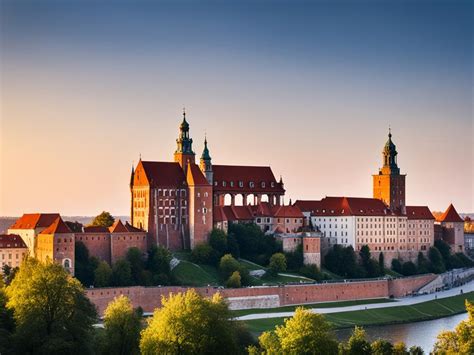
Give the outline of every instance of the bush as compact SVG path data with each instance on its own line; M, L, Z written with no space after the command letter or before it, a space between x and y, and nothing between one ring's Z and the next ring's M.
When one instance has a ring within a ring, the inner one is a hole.
M323 275L322 274L316 265L312 264L314 265L306 265L302 267L299 269L299 273L304 276L315 280L317 281L321 281L323 279Z
M269 265L269 269L271 273L275 275L279 272L286 271L287 266L286 259L285 255L282 253L276 253L271 256Z
M108 263L104 261L101 261L96 269L95 268L94 275L94 286L99 287L106 287L110 286L112 277L112 270Z
M228 279L235 271L239 271L240 269L240 263L230 254L225 254L221 259L219 265L219 270L221 274L224 279Z
M429 257L431 264L431 272L432 272L437 274L445 272L446 270L445 264L442 256L439 250L435 247L431 247L429 250Z
M406 262L402 264L402 274L405 276L411 276L416 274L417 272L416 266L413 262L409 261Z
M392 259L391 265L391 269L396 272L402 274L402 265L399 259Z
M123 259L121 259L116 262L113 266L112 281L114 286L128 286L132 285L133 280L132 279L131 265L130 264L127 260Z
M225 254L228 250L227 236L226 235L222 230L217 229L213 229L210 234L209 239L209 245L218 253L218 257L220 257Z
M208 244L206 243L202 243L197 245L196 245L191 254L191 260L195 263L200 264L204 264L215 265L218 259L216 253L212 247Z
M290 270L297 270L302 267L303 267L304 263L303 246L302 244L299 244L293 252L289 252L285 253L286 258L287 262L287 269Z
M240 288L241 286L241 276L239 272L240 271L234 271L227 281L226 286L229 288Z

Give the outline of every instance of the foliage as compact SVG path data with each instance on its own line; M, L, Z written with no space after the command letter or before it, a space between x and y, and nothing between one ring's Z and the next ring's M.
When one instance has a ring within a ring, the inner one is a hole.
M354 329L352 334L347 343L341 343L339 347L339 355L370 355L372 352L371 345L366 339L366 334L364 329L356 326Z
M378 339L371 343L371 351L372 355L392 355L393 347L393 346L389 341L382 339Z
M352 246L344 247L340 245L335 245L327 254L324 259L324 265L328 270L345 278L355 278L364 277L363 272L359 266L356 261L356 255Z
M240 271L234 271L227 281L226 286L230 288L240 288L241 286L241 276L239 272Z
M278 274L278 272L281 272L286 271L287 266L286 263L286 258L284 254L282 253L276 253L271 256L270 260L269 267L270 272L274 275Z
M408 354L405 343L403 342L398 342L393 345L393 350L392 354L395 355L404 355Z
M217 253L215 251L209 244L205 243L201 243L197 245L196 245L192 251L191 254L191 260L195 263L200 264L204 264L215 265L218 259Z
M85 295L80 282L69 275L61 265L52 262L42 263L29 257L24 261L12 283L7 288L7 294L8 298L7 307L14 310L14 316L16 323L16 331L14 335L14 345L16 353L66 353L75 354L90 353L92 326L96 321L97 315L94 307Z
M378 266L380 273L381 276L385 275L385 263L383 251L379 253L378 262Z
M299 273L304 276L308 278L313 279L317 281L319 281L323 280L323 276L321 272L318 268L317 265L311 264L313 265L306 265L299 269Z
M2 282L3 280L7 286L8 285L11 283L15 276L18 271L19 268L17 267L12 268L10 265L6 264L4 264L2 268L3 278ZM2 279L1 276L0 279Z
M468 312L468 319L459 323L454 331L446 331L439 334L434 347L434 353L457 354L474 354L474 304L466 300L466 308Z
M65 223L69 228L72 232L77 233L82 233L83 229L83 224L77 221L73 222L69 221L65 221Z
M195 290L190 290L185 293L179 293L162 299L162 308L156 309L146 328L141 332L140 349L142 354L201 354L238 353L238 344L236 324L231 318L228 308L224 300L219 294L215 294L211 299L201 297Z
M103 353L110 354L126 355L139 353L139 341L141 320L139 314L134 310L130 301L126 296L121 295L109 303L104 313L104 330Z
M209 237L209 243L210 247L216 251L219 259L222 255L223 255L228 252L228 250L227 237L225 232L219 229L213 229L210 234Z
M446 270L445 264L442 255L439 250L435 247L431 247L429 250L429 258L431 265L431 269L430 271L437 274L445 272Z
M284 253L286 258L287 265L287 269L295 271L299 269L304 266L304 262L303 247L302 243L298 244L298 245L294 251L290 252L286 252Z
M276 327L275 331L271 332L264 332L259 338L259 348L251 348L252 353L271 354L314 354L317 348L317 353L324 354L337 354L337 343L331 331L331 326L322 315L314 313L299 306L295 312L293 317L285 320L284 325Z
M234 256L236 258L240 258L240 248L236 238L234 234L232 233L231 233L227 235L227 240L228 252Z
M400 274L402 274L402 265L399 259L393 258L391 264L391 269L396 272Z
M111 285L112 275L112 270L108 263L101 261L96 269L95 268L94 275L94 286L97 287L107 287Z
M90 257L88 249L84 243L78 240L75 244L75 276L83 285L87 287L94 284L94 277L95 279L94 271L98 266L99 262L96 258Z
M429 272L430 264L429 266L429 261L427 260L422 252L419 252L417 258L417 269L419 274L424 274Z
M114 217L108 212L104 211L102 213L96 216L93 220L91 224L93 226L99 226L108 227L112 226L115 221Z
M0 354L7 354L12 353L12 335L15 328L15 324L13 316L13 310L6 307L7 301L7 297L4 286L2 278L0 276Z
M172 256L169 250L161 246L154 246L148 251L148 255L146 263L146 270L152 274L152 285L169 285L171 282L171 276L170 263Z
M144 281L143 273L145 265L145 262L143 254L139 249L135 247L130 247L127 251L125 258L130 264L131 271L132 283L136 285L140 285L145 283Z
M409 261L405 262L404 262L402 266L402 274L405 276L411 276L416 274L417 273L417 269L415 264L413 262Z
M132 279L132 271L131 267L130 262L124 259L119 259L121 260L116 261L112 269L112 284L115 286L128 286L132 285L133 280Z
M448 243L441 239L437 240L435 240L434 245L434 246L440 253L447 269L451 268L450 267L449 262L449 258L451 254L451 248Z

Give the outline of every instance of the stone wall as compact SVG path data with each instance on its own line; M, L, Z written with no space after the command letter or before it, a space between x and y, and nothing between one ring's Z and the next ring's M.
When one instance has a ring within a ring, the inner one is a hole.
M418 290L419 288L432 281L437 275L429 274L418 276L389 280L382 279L380 280L353 282L344 282L304 285L291 285L271 287L254 287L235 289L221 289L210 287L195 288L197 292L204 296L211 297L214 293L219 292L226 298L248 298L253 297L255 302L239 303L247 308L261 308L261 300L274 300L276 295L281 306L287 305L333 301L352 300L390 297L388 296L400 297ZM108 303L118 295L123 294L129 297L135 307L141 306L145 312L151 312L156 308L161 306L161 298L171 293L184 292L190 288L184 287L148 287L134 286L136 287L88 289L86 293L89 298L98 308L101 315Z

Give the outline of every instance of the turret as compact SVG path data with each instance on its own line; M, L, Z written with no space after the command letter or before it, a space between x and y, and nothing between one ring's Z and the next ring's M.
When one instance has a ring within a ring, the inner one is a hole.
M213 181L213 175L211 159L207 145L207 137L205 137L204 143L204 147L200 160L200 168L209 183L212 187Z
M179 136L176 141L177 143L177 148L174 154L174 161L179 163L185 172L188 164L189 163L195 163L195 154L192 149L192 145L193 141L189 136L189 125L186 119L186 113L183 109L183 120L180 126L180 131Z

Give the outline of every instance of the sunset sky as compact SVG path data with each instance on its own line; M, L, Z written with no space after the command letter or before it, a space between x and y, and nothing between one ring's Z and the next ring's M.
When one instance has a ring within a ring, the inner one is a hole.
M130 210L129 176L132 164L138 161L140 152L144 160L172 160L184 105L197 158L201 155L205 131L214 164L270 165L278 179L281 174L287 190L286 199L319 199L325 196L372 197L372 176L382 164L381 152L391 125L400 168L407 176L407 204L428 206L433 210L443 210L452 202L459 212L474 212L473 43L473 1L136 1L0 1L1 42L0 215L15 216L28 212L58 212L64 215L93 215L105 209L116 215L128 215Z

